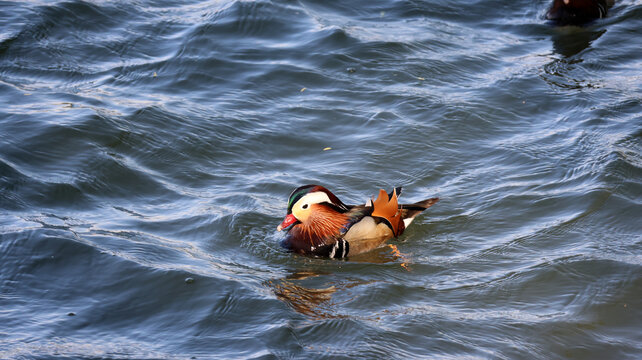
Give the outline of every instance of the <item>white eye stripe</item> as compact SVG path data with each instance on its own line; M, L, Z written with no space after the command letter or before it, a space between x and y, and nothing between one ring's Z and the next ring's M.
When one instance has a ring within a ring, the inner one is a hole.
M295 205L295 206L299 206L300 205L303 209L305 205L321 203L325 202L332 203L330 199L326 193L321 191L311 193L307 194L300 199L299 200Z

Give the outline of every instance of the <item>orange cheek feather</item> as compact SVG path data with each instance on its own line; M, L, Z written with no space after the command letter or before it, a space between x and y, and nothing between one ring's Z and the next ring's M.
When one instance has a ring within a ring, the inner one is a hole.
M322 239L329 236L338 235L340 231L349 220L346 215L335 211L323 205L314 204L316 205L312 205L312 212L308 220L303 222L302 230L306 237L310 239L317 238Z

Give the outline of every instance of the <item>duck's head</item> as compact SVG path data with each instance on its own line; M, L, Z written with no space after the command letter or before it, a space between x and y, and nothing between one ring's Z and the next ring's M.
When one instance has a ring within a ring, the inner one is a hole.
M288 204L287 214L285 218L277 228L278 231L284 230L297 223L306 221L315 210L315 205L320 204L324 205L334 210L342 213L348 211L348 207L340 201L337 197L324 187L319 185L305 185L294 190L289 197Z

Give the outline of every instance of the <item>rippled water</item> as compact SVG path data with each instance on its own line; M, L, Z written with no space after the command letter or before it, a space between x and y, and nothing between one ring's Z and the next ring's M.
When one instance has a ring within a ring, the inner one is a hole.
M0 1L0 358L371 358L640 359L642 350L642 1L619 0L606 18L584 27L556 28L542 20L550 1L192 1ZM443 200L419 217L394 245L343 261L306 258L282 250L275 228L284 216L289 191L305 183L325 184L347 203L361 203L381 188L403 185L405 202L438 196Z

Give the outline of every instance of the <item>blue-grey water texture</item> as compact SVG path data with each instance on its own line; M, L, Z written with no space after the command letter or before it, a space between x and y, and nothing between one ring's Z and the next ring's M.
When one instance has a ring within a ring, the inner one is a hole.
M550 0L484 1L383 0L133 1L0 1L0 359L415 359L642 359L642 0L618 0L606 18L581 27L555 27L543 20ZM285 216L287 196L296 187L310 182L325 185L347 203L363 203L380 189L404 185L404 202L439 196L441 201L420 216L399 239L368 254L337 261L299 256L282 250L276 227Z

